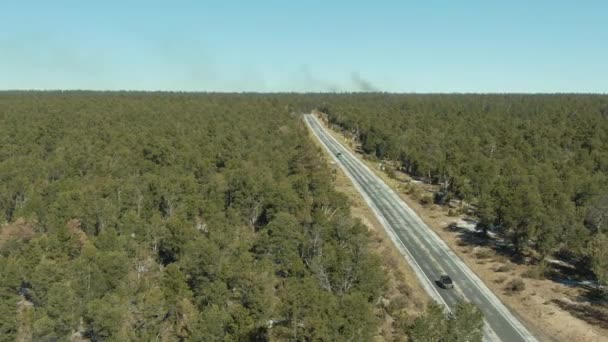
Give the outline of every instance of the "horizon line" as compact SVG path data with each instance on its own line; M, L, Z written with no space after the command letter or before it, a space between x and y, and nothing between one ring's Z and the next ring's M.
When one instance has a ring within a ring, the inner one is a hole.
M202 90L154 90L148 89L144 90L138 89L79 89L75 88L67 89L50 89L33 88L29 89L0 89L0 93L141 93L190 94L266 94L270 95L291 94L297 94L301 95L312 94L331 94L338 95L361 94L406 95L586 95L607 96L608 92L582 92L575 91L563 92L559 91L553 92L511 92L507 91L503 92L461 92L457 91L449 92L426 92L406 91L402 92L386 91L287 91L224 91Z

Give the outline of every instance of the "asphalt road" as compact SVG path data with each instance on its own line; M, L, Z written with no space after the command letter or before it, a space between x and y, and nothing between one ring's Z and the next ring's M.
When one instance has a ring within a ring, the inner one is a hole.
M425 289L434 299L448 310L452 311L461 300L472 302L480 308L485 318L484 341L537 341L534 337L469 268L462 261L417 215L403 200L365 165L360 161L345 147L329 134L313 115L305 115L304 120L336 162L345 172L357 188L380 221L393 241L413 268ZM454 289L444 290L437 286L436 281L443 274L449 275L454 281Z

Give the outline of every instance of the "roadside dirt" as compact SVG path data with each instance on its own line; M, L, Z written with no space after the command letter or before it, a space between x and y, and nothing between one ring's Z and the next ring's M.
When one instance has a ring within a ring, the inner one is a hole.
M608 341L608 327L605 321L591 316L598 311L601 315L608 315L603 309L598 309L582 300L585 290L577 287L571 287L546 279L532 279L521 276L533 270L534 266L512 263L508 257L499 254L494 250L471 238L472 234L465 229L451 229L450 225L466 219L463 215L454 216L453 212L449 214L448 206L422 205L420 199L424 197L431 197L436 187L416 181L403 172L396 171L392 178L382 171L379 162L370 160L360 153L356 143L331 128L331 134L350 149L374 172L390 186L448 245L520 319L541 341ZM520 281L524 284L519 286L520 290L510 291L506 288Z
M376 341L405 341L406 337L399 331L399 325L412 318L424 313L427 304L431 299L418 281L414 272L387 235L383 227L349 179L327 154L323 156L334 172L334 188L338 191L346 194L351 202L351 214L367 226L371 239L369 246L371 252L379 256L382 261L384 271L388 279L388 283L383 295L378 304L378 316L382 321L379 333L376 337ZM311 137L317 146L322 147L311 132Z

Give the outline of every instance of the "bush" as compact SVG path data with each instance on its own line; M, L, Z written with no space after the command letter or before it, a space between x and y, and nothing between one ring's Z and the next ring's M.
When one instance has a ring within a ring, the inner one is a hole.
M498 254L494 259L494 261L499 263L506 264L508 263L509 259L509 258L502 254ZM512 266L511 264L510 266Z
M521 275L525 278L536 279L540 279L544 278L544 270L540 267L530 267Z
M385 166L385 172L388 177L392 179L395 179L396 177L396 173L394 168L390 166Z
M429 205L433 203L433 200L431 196L425 195L420 198L419 203L424 206L425 206Z
M420 191L415 186L411 186L408 191L407 194L411 196L411 198L415 200L420 198Z
M457 241L457 245L463 247L470 247L470 243L463 239L461 239ZM471 247L471 250L469 252L473 250L473 247Z
M489 249L485 249L479 249L475 252L475 256L479 259L487 259L492 257L492 253Z
M386 308L387 312L392 316L393 316L400 311L401 311L407 308L408 302L409 302L406 296L401 295L394 298L389 302L387 307Z
M468 254L472 252L473 251L473 247L467 245L467 243L462 241L458 243L460 244L458 245L466 247L462 249L462 253L464 254Z
M506 282L507 276L502 275L504 276L501 276L495 280L493 281L498 284L504 283L505 280Z
M434 194L433 199L435 204L442 205L446 204L449 200L448 195L448 193L443 191L439 191Z
M401 284L397 285L397 289L401 294L407 296L405 297L410 297L412 293L411 292L411 288L407 285L404 283L399 283Z
M459 229L458 224L455 222L450 222L452 223L448 224L447 229L451 231L458 231Z
M525 290L525 285L524 281L520 278L516 278L507 283L505 290L510 295L521 292L521 291Z
M495 272L509 272L513 269L511 265L509 264L504 264L502 265L501 265L496 268L495 267Z

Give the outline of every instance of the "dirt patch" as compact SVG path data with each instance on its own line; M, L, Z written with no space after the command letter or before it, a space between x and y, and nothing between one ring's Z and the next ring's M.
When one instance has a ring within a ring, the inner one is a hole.
M604 321L605 308L583 303L579 300L586 290L570 286L546 279L523 278L523 274L530 274L534 266L523 263L512 263L505 252L495 248L489 248L487 240L467 230L454 229L456 223L467 219L459 214L455 214L454 206L438 206L419 199L431 196L438 188L412 178L402 172L393 170L390 178L385 171L381 171L382 164L373 158L362 155L355 141L345 137L330 128L330 133L346 146L403 199L421 218L484 282L500 299L540 340L567 341L608 341L608 330ZM514 283L518 286L512 292Z
M27 242L35 236L34 225L22 218L18 218L12 223L7 223L0 226L0 248L11 241Z

